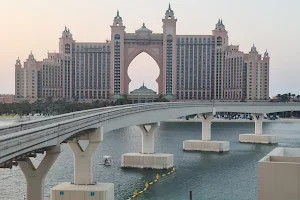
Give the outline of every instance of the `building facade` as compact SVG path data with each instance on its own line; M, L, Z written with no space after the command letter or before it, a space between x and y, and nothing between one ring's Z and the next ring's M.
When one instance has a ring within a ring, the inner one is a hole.
M59 53L48 53L48 57L42 61L36 61L31 53L22 68L19 58L16 63L16 98L44 98L49 97L67 99L109 99L115 95L129 94L129 85L131 81L128 75L128 68L133 59L142 52L149 54L156 62L160 69L160 73L157 79L158 87L158 94L172 96L178 100L259 100L269 100L269 56L267 52L262 57L253 46L248 54L244 54L237 45L229 45L228 33L222 21L218 21L211 35L176 35L176 28L177 20L175 16L170 4L162 20L163 26L162 33L154 33L144 25L133 33L127 33L121 16L118 11L111 27L111 40L101 43L87 43L75 41L69 29L65 28L59 41Z
M10 104L15 102L14 99L14 95L12 94L0 94L0 104Z

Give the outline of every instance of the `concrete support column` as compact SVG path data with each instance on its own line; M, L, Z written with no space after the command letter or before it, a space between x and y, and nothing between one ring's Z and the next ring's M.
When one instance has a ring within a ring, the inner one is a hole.
M202 123L202 140L187 140L183 141L183 149L187 151L207 151L220 152L229 151L229 142L227 141L211 141L211 124L213 117L213 113L204 113L199 115L201 119ZM215 113L215 109L213 112Z
M153 154L154 152L154 135L157 130L157 129L160 125L160 123L151 123L153 124L139 125L137 126L141 129L142 137L142 153L145 154ZM150 126L150 128L148 131L146 127L146 126Z
M200 114L200 118L202 122L202 140L205 141L210 141L211 139L211 124L213 117L213 113L206 113L204 114Z
M262 133L262 128L264 116L264 114L252 114L253 117L255 121L255 135L261 135Z
M245 143L257 143L270 144L274 144L278 143L278 139L277 136L271 135L267 135L262 133L262 128L263 124L264 114L252 114L253 117L255 121L255 130L254 134L240 134L239 137L239 141Z
M26 179L27 187L26 199L31 200L43 200L44 198L44 181L47 174L54 163L58 157L61 151L61 147L60 146L56 146L46 151L46 155L45 156L38 167L36 169L32 162L29 158L25 158L24 160L20 161L18 161L20 167Z
M93 180L92 163L92 156L93 154L96 150L100 142L103 141L103 127L96 129L78 138L74 139L68 143L73 153L74 157L74 184L77 185L85 185L94 184ZM89 140L89 144L85 150L84 151L79 143L79 140Z
M174 154L156 153L154 151L154 135L160 125L159 121L158 123L153 123L149 124L139 125L137 126L141 129L142 137L142 152L140 153L127 153L122 155L122 167L146 168L157 169L166 169L170 168L174 166L173 155ZM146 126L150 126L149 130Z

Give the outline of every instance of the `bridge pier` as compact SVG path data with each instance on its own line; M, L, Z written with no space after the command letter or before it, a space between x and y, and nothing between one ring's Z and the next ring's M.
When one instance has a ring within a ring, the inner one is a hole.
M93 181L92 158L93 154L96 150L102 140L103 142L103 129L101 126L100 128L91 130L90 132L83 135L68 142L74 156L74 183L63 183L56 186L51 189L51 200L58 200L81 199L88 199L94 197L98 200L114 200L114 183L97 183ZM88 140L89 144L84 151L79 143L79 140Z
M146 125L138 125L142 133L142 153L145 154L154 154L154 134L155 134L157 130L160 125L159 123L155 123L153 124L149 124L150 128L151 129L147 130Z
M154 148L154 135L160 125L160 123L154 123L150 124L139 125L137 126L141 129L142 139L142 152L140 153L131 153L123 154L122 157L122 167L144 168L159 169L166 169L170 168L174 166L173 155L174 154L165 154L155 153ZM146 126L150 126L149 130Z
M26 179L27 187L26 199L31 200L43 200L44 198L44 184L45 178L50 169L55 162L59 155L61 151L61 147L59 146L55 146L46 151L46 155L45 156L38 167L36 168L33 164L30 158L25 158L22 160L18 161L18 163Z
M183 150L190 151L205 151L220 152L229 151L229 142L227 141L211 141L211 125L213 117L213 113L204 113L200 115L200 116L202 123L202 140L189 140L183 141Z
M253 134L240 134L239 137L239 141L243 143L255 143L270 144L274 144L278 143L278 139L277 136L271 135L263 135L262 130L264 115L265 114L252 114L253 117L255 121L255 133Z

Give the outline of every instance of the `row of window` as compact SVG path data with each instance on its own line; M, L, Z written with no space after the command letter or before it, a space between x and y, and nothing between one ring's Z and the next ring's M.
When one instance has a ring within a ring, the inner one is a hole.
M213 38L177 38L177 44L183 43L187 42L186 43L190 42L188 43L203 43L201 42L206 43L206 41L209 45L210 42L214 42Z
M115 94L119 94L121 93L120 84L120 78L121 80L120 71L120 43L119 45L120 35L118 34L117 33L114 37L114 38L116 42L114 46L114 92Z

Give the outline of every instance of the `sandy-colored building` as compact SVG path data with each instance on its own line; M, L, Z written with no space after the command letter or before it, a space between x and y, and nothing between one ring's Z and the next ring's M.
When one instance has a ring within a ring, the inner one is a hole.
M108 99L115 95L129 94L129 85L131 81L128 75L128 68L132 61L142 52L149 54L156 62L159 67L160 73L157 79L158 87L158 94L168 95L178 100L239 100L243 99L250 100L267 100L269 96L269 54L265 52L263 59L254 46L248 54L244 54L237 45L229 45L229 37L223 21L219 19L213 30L211 35L177 35L177 20L170 4L162 20L162 33L154 33L144 24L133 33L128 33L119 11L114 18L111 27L111 41L96 43L79 42L75 41L69 29L66 26L59 41L59 53L48 53L48 57L42 61L36 61L31 53L22 68L20 59L16 63L16 98L45 98L49 96L55 98L89 100Z
M42 61L36 61L31 51L26 61L24 63L24 67L22 67L21 62L19 58L16 60L15 71L15 94L16 98L25 98L23 99L38 98L40 95L41 84L40 86L41 77L40 73L41 69Z
M0 94L0 105L1 103L4 104L4 103L7 104L14 103L15 102L14 98L15 98L13 94Z
M268 53L267 51L265 52L263 57L259 54L254 44L249 53L244 55L246 73L247 81L245 78L245 81L247 84L245 89L246 93L247 99L252 100L265 100L269 99L269 62L270 58Z

